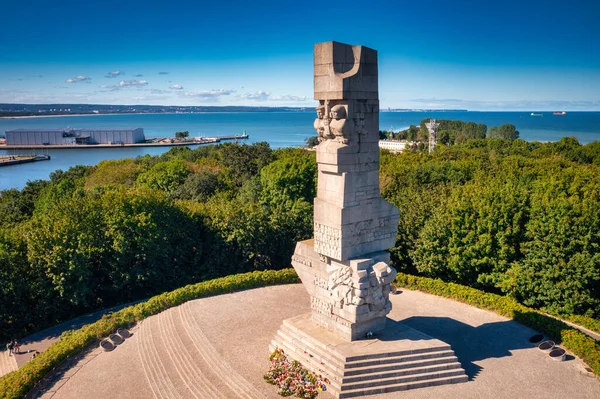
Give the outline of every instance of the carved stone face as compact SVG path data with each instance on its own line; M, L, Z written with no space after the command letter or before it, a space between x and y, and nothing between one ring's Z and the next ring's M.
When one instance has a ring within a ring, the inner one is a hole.
M346 112L345 108L341 105L335 105L331 110L331 118L337 120L346 118Z
M323 118L325 114L324 109L324 107L320 106L321 107L317 107L316 110L318 119L322 119Z

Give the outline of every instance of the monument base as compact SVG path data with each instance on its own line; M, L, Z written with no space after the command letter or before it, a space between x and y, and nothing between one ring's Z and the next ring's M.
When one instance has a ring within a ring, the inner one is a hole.
M311 297L312 319L315 323L328 330L336 333L348 341L364 338L368 332L376 333L384 329L387 315L393 306L389 300L390 284L396 276L396 271L389 267L390 254L386 251L380 251L345 261L336 261L320 255L314 250L314 239L297 242L295 253L292 258L292 264Z
M346 398L412 389L430 386L466 382L468 378L449 345L388 318L386 328L372 339L349 341L315 324L309 313L285 320L270 345L270 350L281 349L289 359L298 361L306 368L330 381L326 388L337 398Z

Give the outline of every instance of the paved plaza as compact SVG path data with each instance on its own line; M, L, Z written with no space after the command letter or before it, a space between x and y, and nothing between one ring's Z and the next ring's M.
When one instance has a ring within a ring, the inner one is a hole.
M262 377L269 365L267 348L283 320L310 311L307 291L300 284L262 288L192 301L147 319L132 329L133 336L111 352L104 352L95 347L68 368L57 373L43 391L29 396L58 399L103 399L109 397L146 398L277 398L275 387L267 384ZM393 309L389 316L394 322L400 322L451 345L470 379L466 383L433 387L370 397L374 399L381 398L595 398L600 398L600 381L586 370L582 362L572 357L561 363L552 360L528 342L532 330L492 313L446 299L413 291L404 291L391 297ZM319 397L332 398L327 392Z

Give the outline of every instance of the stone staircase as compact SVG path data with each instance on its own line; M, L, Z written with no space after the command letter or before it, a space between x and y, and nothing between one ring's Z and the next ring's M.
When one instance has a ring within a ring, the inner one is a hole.
M316 333L312 326L307 325L309 314L300 319L296 318L285 320L270 345L270 350L282 349L288 357L301 363L310 370L327 378L331 382L326 386L337 398L345 398L399 391L438 385L466 382L468 378L449 345L426 336L405 326L395 326L408 334L410 338L385 341L379 339L356 341L352 343L338 341L334 335L322 329ZM420 339L414 339L416 335L421 335Z
M143 321L138 332L138 351L147 381L155 397L168 399L183 398L259 398L263 396L225 361L204 334L192 311L193 301L176 308L170 309Z

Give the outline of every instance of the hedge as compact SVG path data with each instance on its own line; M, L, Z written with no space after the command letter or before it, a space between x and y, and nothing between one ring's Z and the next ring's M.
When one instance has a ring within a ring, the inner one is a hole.
M600 334L600 320L593 318L585 316L579 315L567 315L553 312L543 309L547 313L554 316L573 323L583 327L595 333Z
M561 344L585 362L593 371L596 376L600 376L600 344L594 339L559 320L543 314L539 311L526 307L509 297L488 293L472 288L453 283L449 283L439 280L398 273L395 282L397 286L420 291L452 299L483 309L491 311L516 321L521 324L529 327L546 335L556 342Z
M127 307L110 315L106 315L96 322L85 326L80 329L63 333L59 339L45 351L19 369L0 378L0 399L14 399L23 397L50 372L68 358L81 352L85 347L114 332L119 328L128 327L152 315L157 314L169 308L180 305L190 300L266 286L295 283L300 282L293 268L279 271L270 271L254 272L229 276L186 286L173 291L158 295L142 303Z

